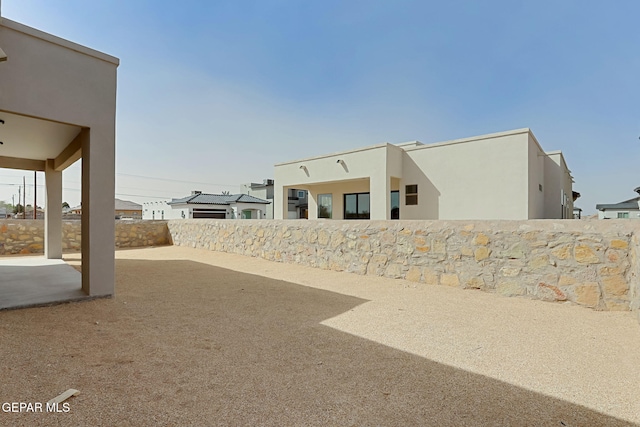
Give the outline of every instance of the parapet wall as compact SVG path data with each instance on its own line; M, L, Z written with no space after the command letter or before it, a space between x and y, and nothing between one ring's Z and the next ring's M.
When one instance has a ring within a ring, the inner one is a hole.
M390 277L429 284L481 290L508 296L520 296L549 301L567 301L600 310L626 310L639 308L640 300L637 276L640 272L637 257L639 224L629 220L590 221L583 220L479 221L317 221L295 220L199 220L172 220L168 222L169 231L174 245L241 254L280 262L295 263L324 269Z
M17 220L0 220L0 255L17 254L44 253L44 220ZM167 227L167 221L116 221L115 247L139 247L155 245L170 244L170 239ZM63 221L62 229L63 233L62 245L64 251L73 250L80 250L81 242L81 220L76 220Z

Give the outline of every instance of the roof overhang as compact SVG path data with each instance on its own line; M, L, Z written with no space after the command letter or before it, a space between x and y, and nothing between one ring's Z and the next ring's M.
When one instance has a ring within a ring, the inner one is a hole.
M0 167L7 168L33 170L44 170L44 162L50 159L54 160L54 167L60 171L80 158L83 134L82 127L25 116L0 110Z

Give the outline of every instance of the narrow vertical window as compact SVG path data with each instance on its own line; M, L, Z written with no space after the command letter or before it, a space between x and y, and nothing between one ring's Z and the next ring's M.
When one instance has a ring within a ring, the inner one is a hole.
M332 218L332 194L318 194L318 218Z

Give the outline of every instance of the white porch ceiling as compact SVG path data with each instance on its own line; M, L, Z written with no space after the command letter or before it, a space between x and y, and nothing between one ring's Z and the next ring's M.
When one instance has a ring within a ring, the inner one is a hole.
M4 124L0 123L0 141L4 144L0 146L0 156L37 160L55 159L81 131L80 127L0 111L0 120L4 120Z

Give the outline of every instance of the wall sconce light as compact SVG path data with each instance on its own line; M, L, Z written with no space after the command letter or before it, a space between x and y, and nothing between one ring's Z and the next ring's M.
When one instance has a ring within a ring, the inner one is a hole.
M299 168L303 170L307 170L307 169L306 165L301 165Z
M349 170L344 160L340 159L338 159L336 163L341 165L346 172L349 172Z
M0 62L6 61L7 60L7 56L3 50L1 48L0 51Z

